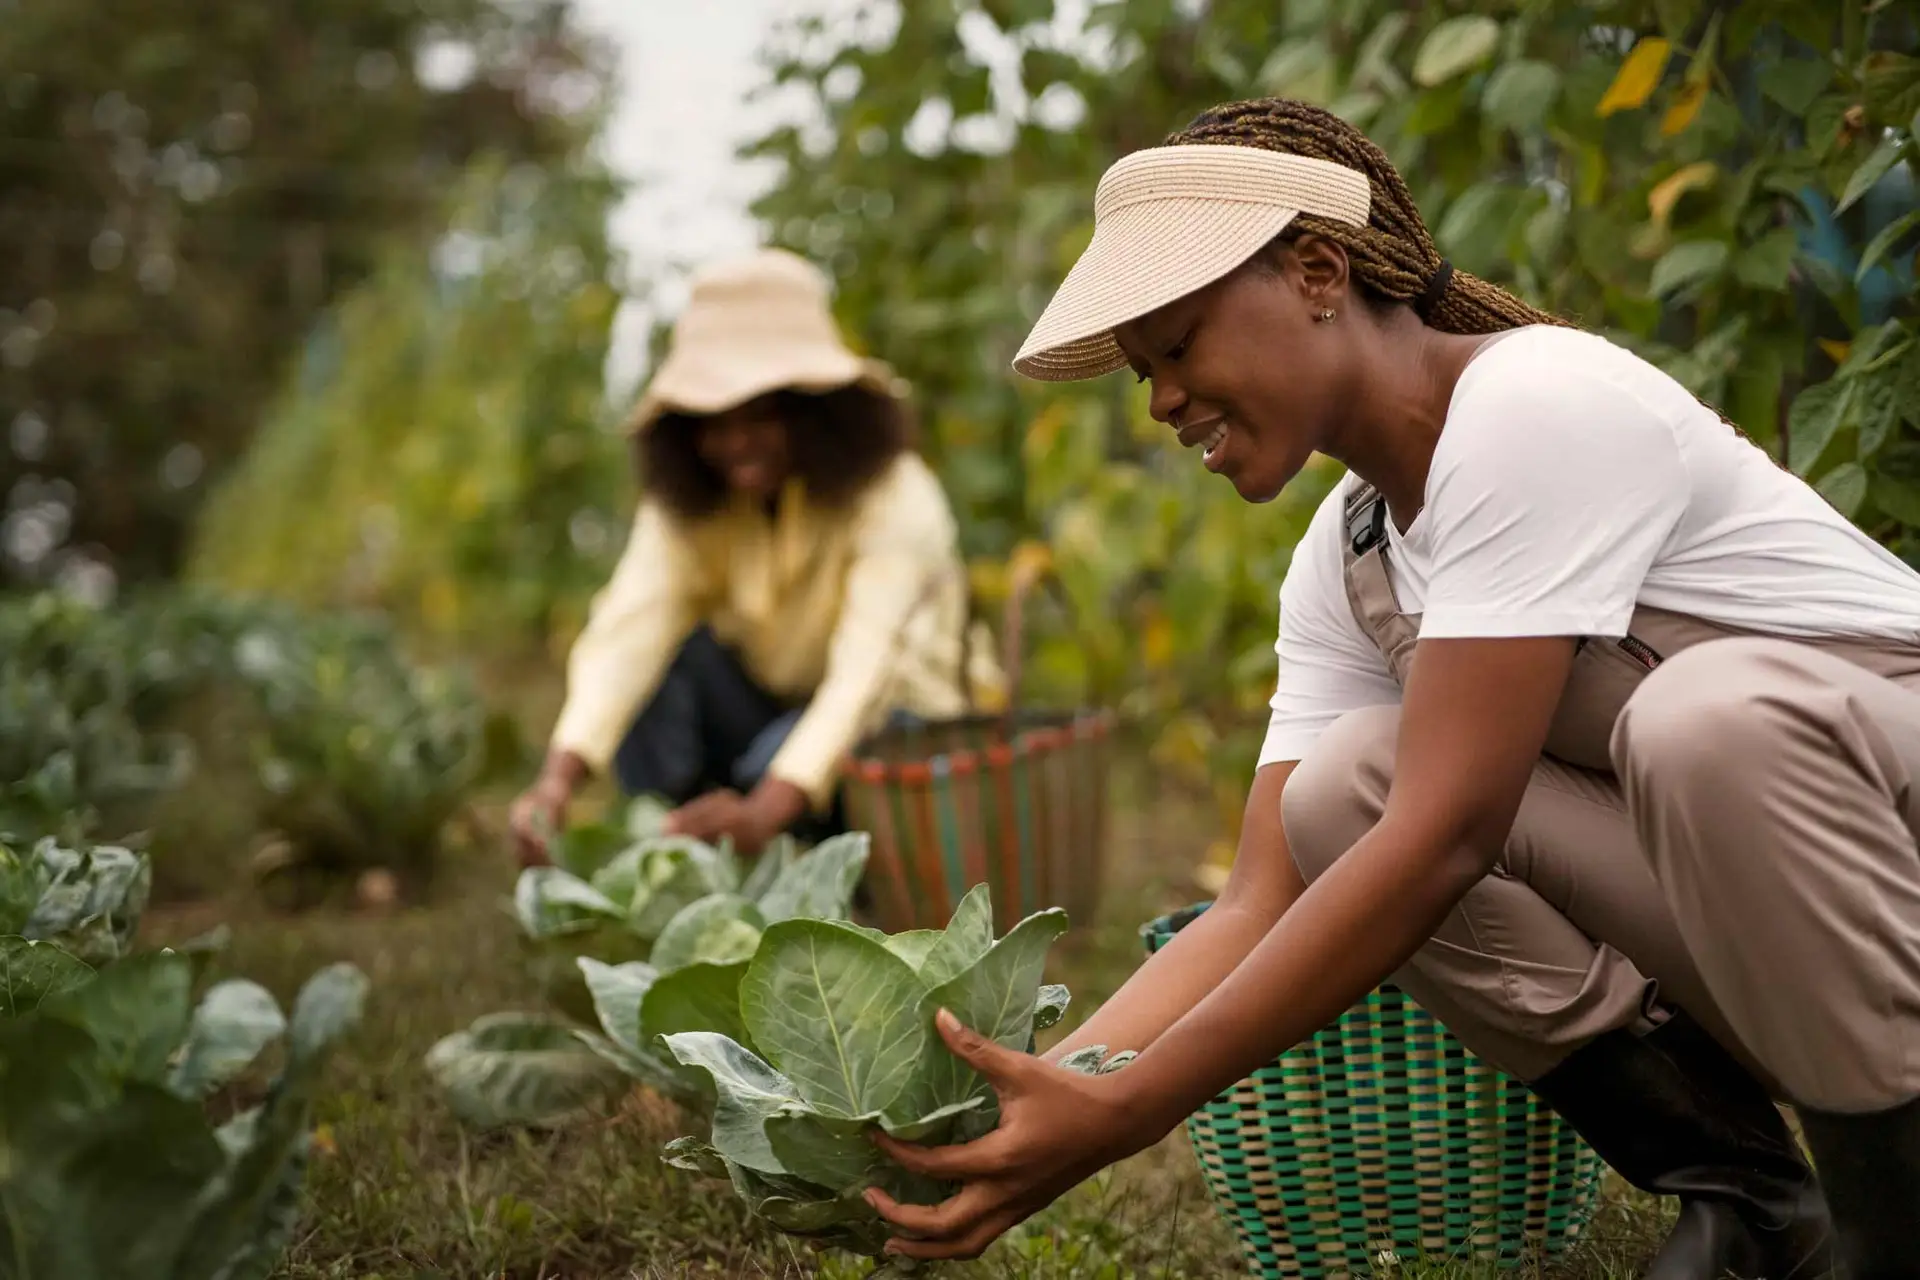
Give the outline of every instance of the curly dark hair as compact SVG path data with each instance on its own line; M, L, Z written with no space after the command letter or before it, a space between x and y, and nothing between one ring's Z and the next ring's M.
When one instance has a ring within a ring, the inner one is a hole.
M858 384L823 393L807 393L787 388L773 393L775 407L786 427L792 472L803 481L810 500L832 508L850 504L896 457L914 447L918 429L904 400ZM670 412L651 425L633 444L642 491L659 500L673 515L690 520L708 517L723 506L728 495L725 480L698 452L697 438L702 416Z

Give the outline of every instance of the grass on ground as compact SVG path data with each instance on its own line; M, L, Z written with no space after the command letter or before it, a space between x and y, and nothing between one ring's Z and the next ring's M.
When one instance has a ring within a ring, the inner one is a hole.
M334 1063L303 1225L279 1274L287 1280L660 1280L709 1276L854 1278L868 1273L868 1262L845 1255L822 1256L750 1219L727 1187L663 1166L659 1147L686 1129L674 1109L638 1089L591 1121L553 1133L470 1134L438 1103L421 1063L434 1040L489 1011L542 1006L519 962L515 926L504 908L514 876L504 852L477 850L448 866L431 903L384 915L331 911L297 916L272 915L242 898L154 912L149 930L155 942L178 940L224 919L234 936L222 967L257 979L285 998L318 966L342 958L361 966L373 983L366 1023ZM1037 1280L1223 1277L1244 1274L1235 1242L1213 1211L1185 1138L1180 1133L1095 1180L998 1243L977 1263L945 1269L950 1276ZM1111 993L1139 961L1138 923L1200 896L1183 877L1196 826L1194 811L1176 802L1148 800L1116 824L1111 887L1094 927L1076 931L1058 949L1056 977L1074 989L1069 1025ZM1548 1272L1576 1280L1635 1275L1660 1220L1646 1199L1613 1197L1580 1247ZM1457 1264L1404 1272L1463 1280L1492 1272Z

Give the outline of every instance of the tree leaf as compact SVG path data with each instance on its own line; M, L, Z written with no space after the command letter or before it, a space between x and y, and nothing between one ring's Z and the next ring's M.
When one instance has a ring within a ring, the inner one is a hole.
M638 1021L644 1038L642 1048L648 1051L660 1036L692 1031L708 1031L722 1033L750 1050L758 1047L741 1013L740 987L749 966L746 960L727 964L698 963L661 975L642 1000Z
M1719 166L1711 161L1698 161L1681 167L1650 189L1647 198L1649 212L1654 221L1663 226L1670 222L1673 209L1683 195L1690 191L1711 187L1719 177Z
M1853 518L1865 500L1868 487L1867 471L1857 462L1849 460L1826 472L1817 483L1816 488L1842 515Z
M1902 126L1920 109L1920 58L1887 50L1880 50L1870 55L1861 77L1865 105L1874 118L1889 125Z
M239 978L222 981L208 990L195 1009L182 1054L172 1069L170 1085L181 1096L200 1099L227 1083L247 1068L270 1043L284 1032L287 1020L271 994L256 983Z
M765 1120L782 1108L803 1102L794 1083L761 1059L724 1035L707 1031L674 1034L665 1038L669 1051L684 1066L705 1071L712 1080L716 1099L712 1128L712 1145L725 1159L749 1169L775 1175L787 1173L767 1141Z
M1830 83L1833 73L1831 65L1821 58L1786 57L1765 60L1757 71L1757 83L1762 93L1794 116L1805 116L1814 102Z
M850 1116L885 1110L911 1083L929 1032L918 1006L927 989L912 968L884 947L852 930L819 920L787 920L769 927L740 987L740 1007L755 1044L797 1085L803 1099L815 1107Z
M1710 93L1710 83L1706 81L1697 81L1689 79L1676 94L1661 120L1660 131L1663 137L1673 137L1685 131L1698 116Z
M1672 47L1669 41L1660 37L1643 37L1624 60L1596 108L1596 115L1607 117L1619 111L1636 109L1645 104L1662 78L1671 56Z
M929 950L918 971L923 982L930 988L943 984L979 960L993 944L991 899L989 887L983 883L977 885L964 896L951 917L947 928Z
M797 859L776 879L759 903L768 925L791 919L841 919L850 911L853 894L865 869L870 851L870 835L856 831L824 841Z
M1920 209L1916 209L1891 222L1877 233L1863 251L1855 275L1856 283L1863 281L1879 260L1888 253L1900 239L1920 227Z
M1896 135L1883 139L1871 154L1854 170L1835 208L1835 214L1844 212L1861 198L1880 181L1900 157L1906 143L1905 139Z
M1412 73L1413 80L1423 87L1431 88L1472 70L1491 57L1499 43L1501 28L1495 19L1482 15L1461 15L1443 21L1428 34L1415 56Z
M85 985L93 975L92 967L50 943L42 943L15 936L0 938L0 1018L19 1018L31 1013L48 999Z
M1656 296L1666 296L1719 274L1724 268L1730 255L1728 243L1715 240L1693 240L1679 243L1665 253L1655 265L1650 276L1649 291Z
M1798 245L1797 233L1791 228L1775 228L1757 241L1741 250L1734 258L1734 275L1741 283L1753 288L1782 293L1788 288Z
M1855 384L1850 381L1830 380L1803 389L1790 405L1788 422L1789 436L1788 461L1793 471L1803 477L1808 475L1840 429L1852 406Z
M662 973L697 963L726 964L749 959L757 946L765 921L760 909L746 898L729 894L713 894L685 906L669 920L655 943L649 960Z
M1483 116L1493 125L1520 133L1541 128L1560 93L1561 79L1559 71L1549 63L1536 60L1519 60L1503 64L1488 80L1481 102Z
M500 1012L477 1020L466 1030L443 1038L429 1050L424 1064L452 1110L464 1123L484 1129L512 1126L544 1127L567 1123L628 1085L624 1073L577 1041L570 1026L541 1015Z

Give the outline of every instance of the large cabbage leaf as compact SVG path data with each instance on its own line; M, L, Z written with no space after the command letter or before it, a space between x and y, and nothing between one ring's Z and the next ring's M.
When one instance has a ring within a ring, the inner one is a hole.
M426 1057L427 1068L457 1117L481 1130L515 1125L541 1127L567 1123L627 1087L626 1073L581 1042L568 1025L543 1015L510 1013L485 1015L466 1029L437 1041Z
M936 1204L954 1188L904 1171L885 1157L867 1135L875 1127L907 1140L935 1145L965 1141L993 1127L998 1103L986 1082L948 1050L931 1023L941 1006L1004 1046L1030 1051L1036 1028L1056 1021L1068 1003L1065 988L1040 984L1048 949L1067 927L1065 913L1054 909L1028 917L996 941L984 885L964 897L945 930L892 935L833 920L789 920L769 924L739 984L739 1012L750 1042L713 1030L663 1034L666 1049L684 1066L705 1072L714 1093L713 1118L706 1138L688 1136L669 1146L667 1162L692 1172L728 1177L751 1211L783 1231L877 1258L892 1230L861 1199L863 1190L877 1185L904 1202ZM1067 1069L1092 1071L1124 1065L1130 1054L1108 1061L1099 1046L1074 1056Z
M152 876L147 856L113 845L70 847L48 837L24 851L0 840L0 934L50 942L87 964L98 965L120 958L128 950L149 897Z

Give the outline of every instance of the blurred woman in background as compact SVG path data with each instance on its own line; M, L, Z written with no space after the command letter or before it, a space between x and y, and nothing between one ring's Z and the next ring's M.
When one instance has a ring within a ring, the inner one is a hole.
M986 645L966 646L967 586L951 508L935 475L914 452L908 405L890 370L847 349L831 316L826 277L795 254L766 249L697 276L666 356L631 418L642 492L629 543L570 655L566 698L540 775L512 806L511 822L522 863L538 863L579 787L590 775L609 775L626 795L655 794L675 805L670 830L753 853L783 830L816 837L835 830L836 773L850 747L894 713L943 718L966 710L970 674L981 691L996 679Z

